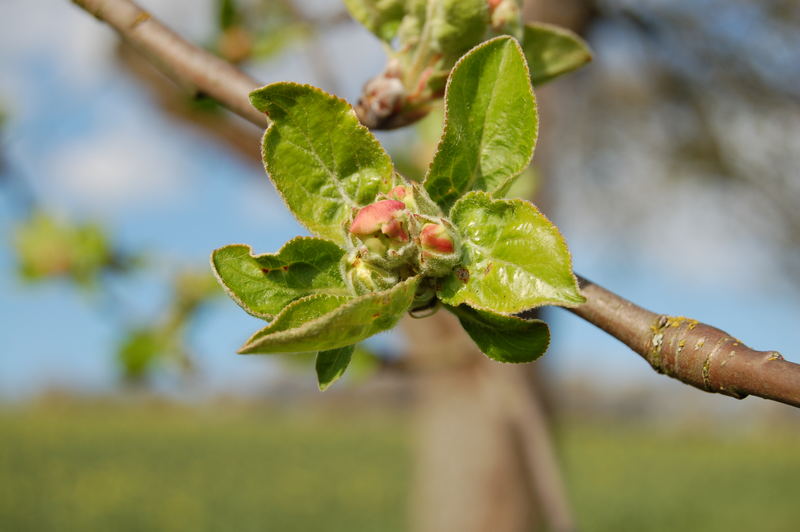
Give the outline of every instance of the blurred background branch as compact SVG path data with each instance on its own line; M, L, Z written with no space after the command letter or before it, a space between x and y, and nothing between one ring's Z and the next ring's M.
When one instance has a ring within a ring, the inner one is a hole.
M208 96L223 104L231 110L259 127L266 128L269 120L249 104L248 93L261 85L228 62L190 43L169 29L133 2L126 0L72 0L75 4L111 26L132 46L151 59L156 65L188 90Z

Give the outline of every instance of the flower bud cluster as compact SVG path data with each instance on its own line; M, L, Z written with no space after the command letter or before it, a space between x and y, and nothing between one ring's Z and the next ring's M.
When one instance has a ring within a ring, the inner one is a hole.
M413 185L400 185L378 200L357 210L348 229L352 246L343 261L344 275L353 290L357 295L386 289L407 278L419 274L425 277L440 277L449 273L460 261L461 248L457 232L421 188Z

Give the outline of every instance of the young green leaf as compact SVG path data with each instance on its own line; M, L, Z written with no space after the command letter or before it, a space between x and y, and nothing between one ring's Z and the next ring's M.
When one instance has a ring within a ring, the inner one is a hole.
M549 329L546 323L540 320L528 320L513 316L504 315L492 312L473 309L465 305L455 307L449 306L445 307L457 316L462 326L485 355L500 362L517 363L531 362L544 354L549 344Z
M438 294L443 303L454 306L464 303L478 309L506 313L513 313L546 304L573 306L584 302L572 271L571 258L565 242L555 226L530 203L523 200L497 200L482 192L471 192L462 197L454 206L451 213L451 219L461 233L464 252L462 267L444 279Z
M592 54L587 44L579 36L564 28L558 26L542 23L534 23L526 25L522 44L524 52L531 70L531 80L534 86L543 84L563 74L576 70L592 59Z
M355 343L394 326L399 319L409 308L413 302L419 278L413 277L399 283L390 289L354 298L326 295L309 296L289 304L270 325L254 334L239 351L243 354L300 352L336 349Z
M352 108L347 102L311 86L292 83L275 83L253 91L250 95L251 102L259 110L268 114L272 122L264 135L262 152L265 167L277 189L296 218L313 232L341 244L345 244L345 222L350 218L353 208L358 208L374 201L377 194L389 192L393 186L393 167L390 158L369 130L360 124Z
M443 55L446 62L454 61L484 38L489 21L488 5L486 0L428 0L426 4L425 27L422 32L427 32L432 50Z
M399 55L402 62L407 50L414 74L419 74L421 68L431 65L437 56L443 65L450 65L471 48L480 42L486 34L490 21L488 5L486 0L406 0L405 14L398 31Z
M400 24L405 13L405 0L343 0L351 16L379 38L387 42L391 41L397 33Z
M531 160L537 136L538 122L535 99L530 83L527 64L519 44L511 37L503 36L481 43L460 59L451 72L445 95L445 122L444 131L436 153L426 176L424 184L431 197L447 212L459 197L470 190L480 190L501 195Z
M321 391L326 390L329 386L343 375L349 364L354 350L355 345L350 345L345 347L324 351L317 353L315 365L318 380L318 384Z
M348 295L348 291L342 278L339 265L344 251L332 242L318 238L298 237L286 243L276 254L253 255L250 246L238 244L226 246L213 252L211 258L212 269L229 296L247 312L262 319L270 319L291 302L302 297L317 294Z

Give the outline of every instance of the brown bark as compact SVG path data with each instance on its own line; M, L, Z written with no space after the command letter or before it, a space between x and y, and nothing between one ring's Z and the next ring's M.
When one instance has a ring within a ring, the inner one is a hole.
M117 50L117 55L127 72L133 76L139 84L147 89L152 99L166 115L201 132L220 144L228 148L244 161L261 168L262 164L260 151L258 148L263 131L249 122L241 120L222 109L207 111L200 111L186 94L175 90L171 82L158 71L152 64L123 41L121 41ZM254 175L263 175L255 172Z
M261 127L265 127L269 124L266 116L252 107L248 97L249 92L260 86L258 82L229 63L191 44L158 21L136 4L128 0L71 0L76 4L113 28L132 46L142 53L167 75L190 91L207 95L249 121Z
M739 399L753 395L800 407L800 365L785 360L776 351L755 351L724 331L688 318L660 315L644 309L581 277L581 289L588 302L571 311L620 340L648 361L655 370L705 391L724 394Z

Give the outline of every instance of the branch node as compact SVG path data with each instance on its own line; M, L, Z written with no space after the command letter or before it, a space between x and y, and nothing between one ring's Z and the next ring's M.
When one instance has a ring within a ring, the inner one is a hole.
M800 365L787 361L776 351L756 351L724 331L688 318L654 314L585 279L581 279L581 289L588 302L575 308L568 309L621 340L648 361L655 371L667 375L706 392L719 393L739 399L752 395L800 407Z
M766 361L785 360L783 356L778 352L774 351L768 351L770 352L766 352Z

